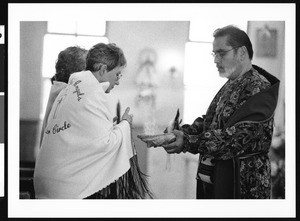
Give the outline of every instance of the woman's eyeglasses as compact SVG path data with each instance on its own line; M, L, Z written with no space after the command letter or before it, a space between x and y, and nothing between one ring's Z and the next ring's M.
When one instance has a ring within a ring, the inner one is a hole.
M122 74L121 73L117 73L117 76L116 74L118 81L122 76Z

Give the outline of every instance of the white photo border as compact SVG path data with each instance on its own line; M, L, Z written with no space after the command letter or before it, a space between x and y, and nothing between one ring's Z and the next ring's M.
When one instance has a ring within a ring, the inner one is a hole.
M8 213L8 217L295 217L296 212L295 169L295 61L295 18L296 4L204 4L200 3L184 4L167 3L163 4L106 4L102 3L96 4L18 4L8 3L8 114ZM64 18L77 20L79 16L88 19L100 19L110 21L135 21L140 20L147 21L160 20L158 21L187 20L197 19L200 14L207 16L207 21L219 17L231 15L246 18L250 21L269 21L273 20L284 21L286 26L285 46L286 100L286 111L289 115L286 119L286 158L286 183L286 198L282 200L151 200L99 200L95 201L85 200L19 200L19 138L20 76L18 75L20 66L20 21L43 21Z

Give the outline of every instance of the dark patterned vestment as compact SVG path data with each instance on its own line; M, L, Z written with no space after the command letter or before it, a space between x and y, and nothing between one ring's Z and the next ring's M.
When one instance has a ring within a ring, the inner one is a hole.
M204 198L227 199L237 198L248 199L269 199L271 191L271 174L270 161L268 155L272 138L274 118L274 112L277 104L279 85L279 80L258 66L253 65L251 70L232 81L228 80L219 91L212 101L205 115L199 117L190 125L186 124L181 127L184 133L184 151L200 155L199 162L204 159L212 159L212 170L210 175L212 191L212 195L206 197L204 190L197 191L197 198ZM198 174L206 171L206 166L199 163ZM203 181L197 175L198 188Z

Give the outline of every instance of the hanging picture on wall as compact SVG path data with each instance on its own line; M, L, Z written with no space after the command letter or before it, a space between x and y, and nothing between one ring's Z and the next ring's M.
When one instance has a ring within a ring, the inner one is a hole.
M275 29L271 29L266 25L262 28L257 29L256 34L256 53L257 57L269 57L273 58L276 57L277 53L277 30Z

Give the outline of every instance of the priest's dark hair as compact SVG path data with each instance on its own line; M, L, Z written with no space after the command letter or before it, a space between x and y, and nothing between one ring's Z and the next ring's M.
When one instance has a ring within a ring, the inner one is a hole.
M253 56L253 51L252 44L249 37L246 32L233 25L229 25L222 28L216 29L213 34L213 37L220 37L227 36L227 44L233 47L234 48L245 46L247 49L250 60L252 60Z

